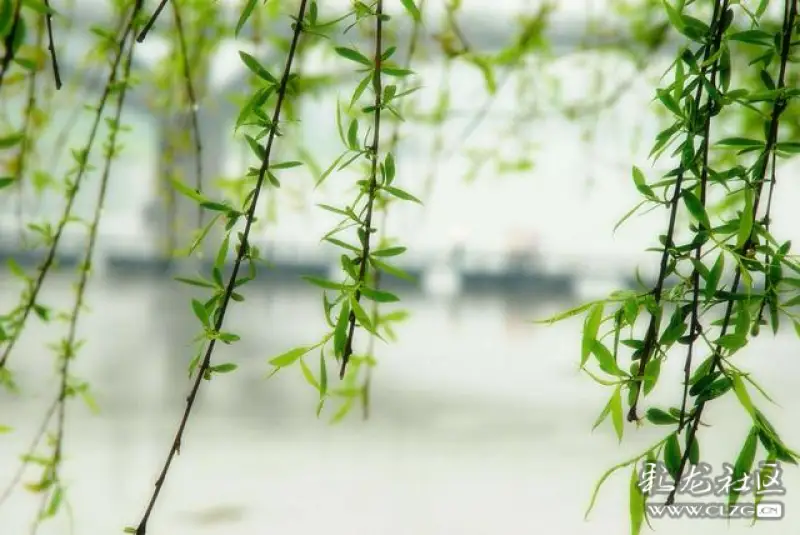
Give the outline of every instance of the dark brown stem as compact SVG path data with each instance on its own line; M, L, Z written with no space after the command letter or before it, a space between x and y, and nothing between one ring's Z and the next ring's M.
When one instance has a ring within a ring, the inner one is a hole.
M282 78L279 86L277 100L265 148L264 156L246 216L246 222L231 274L221 302L214 328L217 333L221 331L229 304L236 285L237 277L243 261L249 250L248 242L260 194L266 177L275 136L287 90L287 86L299 39L302 32L307 0L301 0L292 40ZM209 342L187 399L184 413L162 469L156 481L154 491L136 531L136 535L146 535L147 524L163 486L173 459L180 449L182 438L197 396L201 383L210 367L212 355L216 344L216 338L212 338Z
M6 366L11 353L35 304L46 277L54 261L57 248L71 214L76 197L88 167L89 156L99 129L105 107L111 93L124 52L124 46L126 42L142 4L142 0L137 0L128 23L119 42L119 47L115 56L108 79L95 114L93 125L78 168L77 174L68 193L66 205L59 221L46 257L39 267L36 279L32 282L21 310L19 318L15 318L13 332L7 341L0 358L0 369Z
M149 32L150 31L166 5L168 0L161 0L157 8L153 14L139 34L137 38L137 42L143 42Z
M376 8L375 66L373 76L373 89L375 94L373 132L372 145L369 149L372 159L364 228L365 232L357 282L361 284L365 282L370 251L370 237L372 233L372 222L375 198L377 191L377 180L378 160L381 118L382 94L381 72L382 64L381 60L382 52L383 4L382 0L378 0ZM351 310L349 318L349 328L342 357L340 372L340 378L344 377L347 364L351 355L356 321L355 313ZM357 289L354 296L356 302L360 302L361 292Z
M49 42L48 49L49 49L52 63L56 89L60 90L62 86L62 83L57 56L54 42L52 26L52 14L49 0L45 0L45 4L47 8L46 22Z
M637 407L642 387L642 379L645 373L645 369L654 351L657 341L661 318L661 303L663 290L667 275L667 269L670 252L674 245L674 235L677 212L682 192L683 181L686 171L685 166L682 161L680 172L676 177L674 193L670 201L671 208L665 242L660 264L659 273L655 286L652 292L656 307L660 308L657 314L651 315L635 380L631 386L635 391L633 400L627 416L627 421L638 421ZM718 30L714 40L704 46L704 63L720 47L721 34ZM725 0L721 3L716 0L712 19L717 27L721 26L720 21L729 1ZM698 84L695 96L695 102L699 103L702 97L703 89L703 84ZM717 61L711 66L707 66L701 70L699 77L705 77L709 68L716 69ZM710 121L710 111L705 121Z
M183 26L181 13L177 0L171 0L181 54L183 72L190 109L194 142L195 156L195 187L196 191L201 193L203 190L202 143L197 110L198 102L192 78L191 69L189 63L188 53ZM200 229L203 224L203 211L202 207L198 206L197 224Z
M422 24L418 21L415 21L413 27L406 56L406 68L409 67L416 51L419 40L419 36ZM364 386L364 395L363 418L368 420L369 414L369 394L371 383L371 366L366 367L366 374ZM389 145L389 152L394 152L399 144L401 127L402 123L398 121L394 126L391 139ZM385 235L386 228L388 217L388 206L384 205L381 210L381 240ZM374 325L377 325L379 316L379 303L374 301L370 316ZM380 270L375 270L373 284L375 289L379 290L381 286L381 274ZM374 335L369 338L367 354L374 356L375 341L376 337ZM423 12L426 0L420 0L418 6L419 11Z
M27 452L14 475L0 497L0 508L4 504L11 495L14 489L23 477L25 470L30 463L29 459L34 453L37 447L46 433L49 424L59 405L59 399L55 398L47 410L38 430L26 451Z
M785 87L785 77L789 54L792 44L791 39L795 21L797 17L797 0L786 0L782 33L781 60L777 88L781 89ZM785 100L777 100L773 106L768 133L762 157L768 158L774 151L778 136L780 117L786 106ZM696 435L706 403L704 399L698 405L693 415L691 426L688 433L686 450L682 455L676 476L676 482L680 480L689 456L690 449ZM752 237L754 231L767 168L766 163L755 181L756 185L753 207L753 224L750 235L737 253L742 255L752 247L753 243ZM720 334L720 338L724 337L730 324L735 300L729 299L727 303ZM716 369L721 366L722 354L722 347L718 342L713 355L712 364L708 371L707 376L715 373ZM741 281L742 271L741 265L737 265L731 292L735 294ZM678 485L677 483L666 499L666 505L673 504Z
M90 227L88 244L84 256L79 280L76 290L76 298L71 312L66 343L59 372L59 389L55 444L52 466L52 476L54 493L61 486L60 473L66 428L65 422L70 372L70 364L73 358L79 318L84 306L84 301L91 271L91 266L97 239L97 233L104 206L117 139L121 117L127 92L135 43L131 39L123 71L124 84L120 91L109 139L109 145L92 222ZM36 533L39 523L38 518L32 529L32 534ZM42 503L43 510L50 495L46 494Z

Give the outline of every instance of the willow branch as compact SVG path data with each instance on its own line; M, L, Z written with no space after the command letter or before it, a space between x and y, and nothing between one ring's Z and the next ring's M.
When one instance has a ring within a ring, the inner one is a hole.
M157 8L151 17L145 25L139 34L136 40L140 43L143 42L146 37L148 33L152 28L158 18L166 5L168 0L161 0Z
M49 0L45 0L45 5L47 9L46 22L49 43L48 48L50 53L56 89L60 90L62 86L62 82L59 67L53 36L52 23L52 11Z
M190 108L194 143L195 159L195 188L198 193L203 192L202 144L198 116L198 103L193 83L181 13L177 0L172 0L171 2L180 49L183 71L184 81ZM197 226L202 228L203 222L203 208L198 205Z
M777 86L779 90L785 88L785 78L789 55L792 45L791 39L797 14L797 0L786 0L784 13L784 17L779 74ZM786 107L786 102L783 97L778 97L773 106L768 133L762 157L766 159L774 153L778 138L780 118ZM750 234L737 253L744 255L753 245L753 235L756 226L757 216L767 170L766 163L755 180L756 184L753 205L753 223ZM686 450L682 455L675 480L679 481L687 463L690 450L695 438L707 400L702 400L698 405L692 417L692 423L688 433ZM720 334L720 338L724 337L731 322L734 303L734 299L728 299ZM721 366L723 348L718 342L714 351L712 363L706 375L714 374L717 368ZM742 271L741 265L737 265L731 292L735 294L741 281ZM677 486L668 495L666 505L673 504Z
M421 20L415 20L413 26L406 57L406 68L409 68L418 46L422 25ZM369 417L369 395L371 379L371 366L367 366L364 387L364 397L363 416L365 420ZM399 144L401 127L402 123L398 121L394 126L388 149L389 152L394 152ZM386 236L386 230L388 218L389 208L385 203L381 208L381 222L379 244ZM372 323L377 329L379 314L379 303L375 300L372 306L371 315ZM368 343L367 355L374 355L376 335L370 335ZM381 270L374 270L374 283L375 290L380 290L381 284ZM425 0L420 0L418 6L420 13L424 12ZM400 109L405 107L403 102Z
M635 380L630 387L635 389L633 399L627 417L628 421L638 421L637 409L642 387L642 380L647 366L656 346L661 319L661 305L663 290L667 274L667 269L670 252L674 245L674 236L677 212L682 192L682 186L686 171L686 165L681 161L680 171L675 180L674 192L670 202L671 209L669 218L668 227L660 263L659 272L652 294L659 312L651 315ZM719 47L722 35L720 30L722 17L728 5L728 0L717 0L714 5L714 13L712 17L712 27L717 28L714 38L704 46L703 62L704 64ZM701 70L699 77L705 77L709 69L716 70L719 61L718 59ZM700 103L703 93L703 84L699 82L694 100ZM706 122L710 121L710 109L708 115L704 118Z
M298 15L295 23L293 36L283 74L279 86L277 99L267 140L263 159L246 218L246 223L241 238L231 275L225 290L215 324L215 331L221 332L229 304L236 285L237 276L245 256L249 250L248 242L257 207L259 196L263 186L269 165L271 153L286 93L291 70L300 36L302 32L307 0L301 0ZM211 364L212 355L216 345L216 339L212 338L209 342L186 402L185 410L161 471L155 483L155 488L136 531L136 535L146 535L147 524L164 484L173 459L180 449L183 435L193 408L201 383Z
M23 330L30 313L33 309L46 277L53 264L56 252L65 228L70 219L74 203L78 192L88 168L89 157L101 123L104 110L113 88L124 52L125 43L133 28L136 18L141 7L142 0L137 0L119 43L118 49L114 58L106 85L97 108L87 144L81 152L77 174L67 194L67 201L45 258L38 268L38 274L29 289L29 293L21 308L20 318L15 319L13 331L7 341L0 359L0 369L6 367L11 353Z
M382 58L383 0L378 0L376 8L376 30L374 60L375 66L373 74L373 88L375 95L372 145L369 149L372 158L364 227L364 235L357 283L364 283L366 278L368 261L370 252L373 213L377 187L378 162L382 100L382 84L381 80ZM348 361L353 351L352 347L356 321L355 311L350 310L349 327L341 362L340 378L344 377ZM360 302L361 292L357 287L354 296L356 302Z

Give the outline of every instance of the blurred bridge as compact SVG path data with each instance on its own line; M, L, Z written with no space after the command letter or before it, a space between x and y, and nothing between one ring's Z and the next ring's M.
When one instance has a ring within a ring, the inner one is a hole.
M381 287L406 292L421 292L427 294L479 294L565 298L591 293L640 288L635 280L636 260L575 255L543 255L534 251L492 250L478 250L446 246L439 250L416 248L412 245L402 256L386 259L388 263L399 268L410 277L404 278L382 274ZM201 275L210 279L214 259L164 258L155 251L142 247L142 239L100 231L93 268L101 274L129 277L164 277ZM343 250L327 243L302 243L278 242L255 238L251 242L261 251L257 282L282 285L307 284L301 277L308 276L336 280L342 278L339 258ZM44 249L23 249L14 240L2 239L0 243L0 261L7 262L11 259L24 268L31 270L38 266L46 253ZM56 258L55 269L74 270L80 264L86 237L76 234L63 237ZM234 258L232 249L226 263L226 271L230 271ZM649 271L645 269L642 274L643 280L650 280Z
M563 295L575 293L585 281L632 287L634 264L614 259L534 259L501 251L465 251L460 259L443 258L441 253L417 253L412 246L402 266L418 281L412 285L395 278L388 283L425 289L450 285L465 292L544 293ZM233 46L229 41L199 71L207 74L206 79L196 80L200 97L198 111L203 149L204 187L208 192L215 189L212 179L222 175L228 125L238 109L226 98L244 87L248 72L236 56L235 47L247 47L245 41ZM135 221L115 224L133 227L122 232L107 228L99 249L98 267L131 273L172 273L181 266L165 259L157 250L165 232L166 206L153 187L153 197L149 202L150 208ZM81 66L81 59L92 47L90 28L96 25L108 27L110 19L107 2L88 1L77 4L71 36L59 59L67 87L79 87L84 93L98 93L105 85L107 72L87 70ZM187 183L194 184L195 174L191 144L183 149L170 141L189 124L191 109L177 109L169 113L153 108L152 102L159 89L143 82L132 91L127 101L128 106L152 118L155 125L155 144L158 163L169 152ZM339 265L337 253L321 245L265 244L263 250L273 267L264 273L266 279L297 280L300 275L326 276ZM474 48L485 51L496 51L509 44L511 13L495 12L489 17L485 10L464 8L458 22ZM170 47L163 33L172 31L171 13L166 9L146 41L137 46L136 69L151 70ZM557 54L582 47L585 20L567 20L553 20L548 32L553 51ZM0 226L0 256L14 256L21 264L32 265L42 252L24 250L17 241L18 230L12 230L4 220ZM61 267L74 266L78 259L81 240L71 245L68 235L58 253ZM267 66L279 69L284 60L281 50L270 52L251 50ZM179 220L193 220L194 204L179 199L174 214ZM333 69L323 62L319 73L347 83L354 73ZM289 26L282 21L264 29L265 34L289 37ZM234 25L238 12L227 3L219 2L220 16ZM146 174L162 185L169 170L159 163L157 168ZM408 38L410 27L404 26L397 31L400 42ZM614 40L625 34L624 29L606 32ZM366 38L357 34L346 36L349 41ZM179 243L188 243L189 235L178 236ZM224 67L228 73L215 72L215 65ZM427 56L423 61L436 61L435 56ZM105 221L112 219L113 214L107 214Z

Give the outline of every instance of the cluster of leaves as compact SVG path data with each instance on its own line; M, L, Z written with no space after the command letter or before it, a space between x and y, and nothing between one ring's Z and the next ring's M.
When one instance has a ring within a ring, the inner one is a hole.
M683 397L672 407L651 406L645 411L644 420L655 426L672 427L666 437L625 463L615 466L603 476L594 493L612 472L632 465L630 510L632 533L638 533L646 516L645 495L636 483L638 462L662 460L674 481L680 481L687 466L701 461L698 430L707 403L733 392L752 424L734 464L735 480L750 472L761 449L766 460L796 464L800 455L787 446L751 397L750 386L771 400L751 376L731 361L767 323L776 334L782 317L789 317L800 336L800 323L792 308L798 301L800 265L790 255L790 242L781 242L769 232L771 204L777 173L777 159L790 157L800 151L800 145L779 136L783 112L794 104L800 91L786 85L787 70L797 62L794 52L798 27L797 3L786 1L782 22L776 29L766 21L767 0L751 13L742 3L717 0L709 24L699 19L704 10L692 2L662 3L669 24L686 40L671 68L674 82L656 91L657 100L668 110L671 124L658 135L650 155L657 158L669 150L675 166L657 181L649 183L642 171L634 166L632 178L646 205L666 207L669 215L666 233L659 237L659 274L652 289L642 283L643 291L614 292L609 299L590 303L549 320L554 321L586 311L581 348L581 367L599 383L613 387L612 396L596 421L595 428L609 416L620 441L625 429L623 404L627 404L627 420L641 425L639 402L658 386L661 367L668 355L684 353ZM712 141L712 128L726 114L744 115L759 123L762 138L745 133ZM758 85L737 87L731 82L737 69L757 71ZM711 201L715 196L728 207L717 218L711 216ZM608 378L601 378L587 369L591 359ZM678 229L679 211L689 216L685 229ZM717 158L714 153L733 150L736 157ZM732 487L727 504L735 504L739 493ZM744 30L732 24L735 18L747 21ZM630 365L623 366L625 349L630 353ZM674 499L674 491L666 498L669 505Z
M177 279L209 293L190 302L201 329L188 373L194 378L185 412L140 525L125 530L142 535L181 439L202 381L236 369L237 364L211 362L216 343L234 344L240 337L223 325L230 301L244 301L242 287L257 277L258 249L250 243L261 195L272 203L281 184L279 171L313 163L307 152L296 160L272 158L274 141L280 137L288 153L288 124L304 92L319 86L332 89L335 79L299 75L303 46L321 43L353 69L359 80L345 104L337 103L336 124L343 151L326 170L314 171L317 186L346 169L360 166L353 199L344 206L319 205L342 219L322 240L340 249L341 280L307 278L323 291L323 311L330 330L315 344L296 348L269 360L274 372L297 364L319 395L318 414L330 396L344 399L333 420L344 418L357 400L368 406L370 368L376 363L373 341L393 338L393 325L407 316L404 310L379 311L378 304L399 302L398 296L382 287L382 276L410 278L395 262L407 249L385 235L387 208L394 203L420 200L397 184L396 149L399 126L388 143L380 125L407 120L436 126L433 160L444 154L443 134L450 118L450 90L444 83L432 111L407 110L406 104L416 89L411 65L400 65L390 29L397 26L378 0L354 2L347 13L324 21L317 1L299 0L290 39L269 36L269 44L287 56L281 74L259 57L264 23L282 20L282 4L245 0L235 25L225 28L217 5L199 0L162 0L147 21L140 2L112 1L121 19L116 29L92 28L99 40L92 54L110 71L99 104L88 107L95 117L88 141L72 152L74 167L63 177L65 207L56 221L28 224L47 254L32 277L14 262L9 265L25 286L16 307L0 319L0 385L15 386L6 362L31 313L47 321L55 314L38 299L67 224L77 221L72 206L88 172L100 123L109 124L101 191L92 220L83 222L89 231L73 309L60 315L69 325L69 333L58 345L59 392L42 429L58 414L50 456L29 452L24 461L42 465L42 478L28 487L43 494L41 519L57 513L65 495L59 476L65 400L80 394L91 402L89 385L72 376L68 366L81 344L74 335L87 281L111 163L119 151L116 141L135 41L143 42L170 1L174 50L155 73L159 109L189 116L192 128L170 142L172 151L194 151L193 186L177 172L167 173L168 195L180 194L197 208L197 234L181 253L192 256L208 241L217 250L208 274ZM635 534L644 522L644 496L635 484L637 462L662 458L675 479L701 458L697 434L705 404L733 391L753 423L734 468L737 474L749 471L761 446L768 460L795 462L797 454L787 446L750 397L750 387L766 395L751 376L730 362L767 323L777 333L781 317L789 317L800 334L800 322L790 309L797 304L800 266L792 259L789 242L779 243L769 232L772 192L776 178L776 160L800 152L800 145L777 133L782 123L793 136L798 128L795 84L800 74L790 70L797 7L787 0L783 21L776 25L765 16L770 2L762 0L754 10L735 0L716 0L712 14L692 0L614 0L611 7L630 21L631 37L596 42L595 48L630 55L640 71L673 34L686 41L671 69L675 81L656 93L670 124L657 138L651 157L670 152L676 167L653 183L636 167L632 179L643 200L626 218L645 205L669 209L667 230L659 239L659 275L653 288L620 293L561 315L565 317L587 311L582 340L581 367L613 391L595 426L609 418L621 441L625 429L624 404L628 405L628 420L639 422L638 403L657 387L661 366L668 354L685 348L684 397L672 407L649 407L643 416L650 424L674 427L661 441L605 474L631 465L631 522ZM444 59L445 77L456 63L472 66L483 76L488 96L446 157L454 155L487 116L502 87L516 77L520 103L498 144L516 147L510 159L490 145L473 152L474 172L493 161L499 171L522 172L532 167L524 131L542 97L533 87L550 52L545 34L556 2L546 2L520 16L518 32L498 51L477 50L460 26L461 0L444 2L444 24L434 36ZM15 151L0 177L0 192L21 191L36 137L46 120L37 101L36 75L44 69L48 48L57 89L61 84L50 19L58 15L46 0L0 0L0 91L28 81L24 126L0 135L0 152ZM241 61L251 75L248 92L236 120L236 130L257 161L235 185L235 200L206 191L198 113L212 52L224 36L243 37L249 24L256 50L240 51ZM425 1L401 0L407 19L415 24L407 59L413 58ZM332 32L361 30L375 46L368 52L340 44ZM727 118L741 121L739 135L711 142L711 128ZM608 99L593 100L587 109L594 113L618 100L629 84L625 80ZM334 358L342 386L329 389L328 367ZM320 351L317 373L305 359L314 349ZM113 117L105 117L106 104L116 95L119 101ZM355 342L357 331L370 337L365 349ZM563 110L572 119L582 114L572 103ZM696 366L692 358L704 348L709 354ZM626 347L632 354L627 371L621 363ZM35 45L29 45L28 28L36 26ZM607 377L587 370L591 359ZM683 214L690 216L690 225L678 228ZM427 190L438 166L431 164Z
M384 83L384 79L403 79L413 72L390 61L396 50L395 46L386 47L383 38L386 24L391 18L382 12L382 2L378 1L374 8L358 2L352 16L356 19L347 30L365 21L374 21L376 38L372 58L353 47L336 46L335 51L339 56L357 65L360 80L350 98L346 111L351 118L345 130L342 107L337 105L337 127L340 139L345 148L318 180L317 186L334 172L343 170L357 162L364 162L364 177L356 182L356 198L345 207L322 204L321 208L341 216L341 222L321 239L342 250L340 261L344 278L342 282L306 276L309 282L323 289L323 303L325 318L331 330L313 345L294 348L269 360L275 372L299 361L304 377L319 393L318 415L330 393L343 397L344 402L334 417L334 421L341 419L352 407L355 399L361 399L366 407L368 392L366 385L360 388L355 385L361 365L374 366L374 355L356 353L353 346L357 326L372 336L384 340L384 334L391 336L391 323L406 316L402 310L383 315L371 314L362 305L362 297L377 303L390 303L400 301L395 294L379 288L376 275L380 273L407 279L411 277L402 270L390 264L388 259L403 254L407 248L386 241L375 243L378 230L375 219L376 206L384 206L392 200L420 202L416 197L395 185L396 169L395 159L391 151L382 151L381 124L383 115L387 113L402 121L398 105L401 100L414 92L416 88L400 91L395 83ZM339 362L339 377L345 381L343 387L329 392L326 351ZM320 351L318 376L314 374L302 358L316 348ZM416 5L408 0L403 3L412 18L418 21L421 15ZM371 117L372 123L365 133L360 132L359 115ZM369 104L359 105L368 87L372 88L372 98ZM355 245L341 235L354 230L358 241Z

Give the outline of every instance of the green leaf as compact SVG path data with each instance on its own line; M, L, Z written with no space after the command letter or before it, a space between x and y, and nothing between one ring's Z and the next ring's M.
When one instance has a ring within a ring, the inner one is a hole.
M625 214L614 226L613 231L614 232L628 220L632 216L644 205L649 201L643 200L636 205Z
M313 374L306 364L302 358L300 360L300 364L303 375L307 382L317 390L320 391L320 386L317 381Z
M635 463L639 460L640 456L637 456L627 461L617 464L606 471L597 482L593 491L589 505L585 513L585 518L588 518L589 514L593 508L598 494L604 482L616 471Z
M412 201L419 204L423 204L420 200L411 194L401 189L390 186L383 186L382 189L397 198L404 200Z
M203 280L197 279L193 279L181 277L175 277L174 280L190 285L199 287L212 288L217 288L213 283Z
M373 332L374 328L370 319L368 315L359 302L354 296L350 300L351 307L357 320L360 325L368 331Z
M279 83L253 56L243 51L239 51L240 58L249 70L264 80L274 84Z
M399 297L391 293L386 291L363 287L359 289L363 296L377 302L384 303L392 302L396 302L400 301Z
M390 76L403 77L408 76L414 74L414 71L407 69L397 67L393 67L383 64L382 63L381 70L382 73ZM494 93L493 92L490 88L490 93Z
M406 247L399 246L397 247L390 247L371 252L373 256L382 257L386 257L397 256L403 253L407 250Z
M411 16L415 22L421 22L421 14L419 10L415 4L414 0L401 0L401 2L405 8Z
M707 300L711 300L716 292L724 269L724 265L725 261L724 257L724 253L721 252L718 256L714 264L709 272L704 291L706 301Z
M603 302L598 302L593 306L584 323L582 338L582 346L580 367L584 367L592 350L592 347L597 338L599 329L602 319L604 304Z
M348 147L352 150L358 150L359 145L358 142L358 119L353 119L350 124L348 129L347 136L347 141Z
M259 142L249 135L244 135L245 139L252 152L255 154L262 163L266 157L266 150Z
M378 269L392 276L410 281L415 281L414 277L403 270L394 266L389 265L374 258L370 257L370 262Z
M668 18L671 24L678 30L682 32L685 26L680 12L677 10L665 0L662 0L663 5L667 13Z
M708 387L702 390L695 401L698 404L706 402L719 397L726 393L726 392L732 388L733 384L732 380L726 376L719 379L710 384Z
M662 358L652 358L648 363L645 369L645 373L643 377L643 393L645 397L652 391L660 375Z
M313 349L313 346L302 346L290 350L280 355L269 360L269 364L270 364L278 368L289 366Z
M180 193L185 196L198 202L199 203L208 202L209 200L199 192L193 189L186 185L182 182L176 179L170 179L172 186Z
M683 191L683 199L686 206L691 215L702 224L705 229L709 229L711 228L708 216L706 212L705 208L701 202L689 189Z
M791 154L796 154L800 153L800 142L780 142L776 144L775 149L776 151Z
M383 167L384 171L385 179L387 185L391 183L394 179L396 171L394 158L392 154L388 153L385 158Z
M367 58L359 52L353 49L344 47L336 47L335 52L339 55L347 59L361 64L367 66L372 67L373 63Z
M286 161L288 162L283 162L275 164L270 164L270 169L274 170L291 168L298 167L303 165L303 163L299 161Z
M322 239L344 249L346 249L358 254L362 251L357 247L335 238L327 237L327 236Z
M20 132L20 133L11 134L9 135L0 137L0 149L4 149L13 147L20 143L24 138L24 133Z
M740 219L739 227L737 235L737 248L743 247L751 235L753 226L753 219L754 199L752 189L748 188L745 191L745 207L741 214Z
M219 365L213 366L209 369L213 372L218 373L228 373L233 371L237 369L238 365L231 363L225 363Z
M762 30L747 30L739 32L731 33L728 37L728 39L738 41L759 45L769 45L773 37L773 35Z
M248 0L238 20L235 30L235 37L238 37L241 30L244 25L251 15L256 5L258 0Z
M634 166L632 168L632 176L636 187L638 191L642 193L649 198L653 198L655 196L653 190L646 184L646 180L644 174L638 167Z
M311 276L303 276L302 278L307 281L311 283L324 289L335 290L342 290L347 287L343 284Z
M12 177L0 177L0 189L6 188L7 187L13 184L16 180Z
M633 464L629 485L629 515L631 527L631 535L640 535L642 525L644 518L644 511L645 499L639 484L639 476L636 464Z
M14 7L12 0L0 0L0 37L6 37L10 31L11 25L13 21Z
M732 377L733 388L738 400L745 410L749 413L752 418L755 418L755 408L752 403L752 401L744 383L739 374L733 374Z
M210 319L207 311L205 307L201 302L196 299L192 299L191 303L195 316L202 322L205 327L210 327Z
M625 375L619 368L615 360L613 355L602 343L596 340L592 343L591 352L596 358L601 369L611 375L619 376L621 377Z
M657 97L667 109L679 117L683 117L683 111L680 107L677 101L667 92L661 89L657 89Z
M621 392L622 385L618 385L614 391L610 400L610 411L614 428L619 441L621 442L624 430L623 423L623 416Z
M737 482L746 474L751 472L757 449L758 443L758 436L759 428L755 424L751 429L746 439L734 465L733 482ZM728 499L728 506L736 504L739 494L734 488L738 485L734 484L730 488Z
M604 408L599 415L595 421L592 427L592 432L603 422L610 412L613 399L613 395L606 404Z
M679 422L679 420L667 412L655 407L652 407L647 410L646 415L646 419L652 423L656 425L672 425Z
M739 148L759 148L764 146L764 142L759 140L752 139L740 137L731 137L720 140L716 144L717 146Z
M354 107L358 100L364 92L372 80L372 74L366 75L357 86L352 95L350 102L350 107Z
M677 433L672 433L667 440L665 444L663 455L665 466L673 480L678 480L677 475L681 459L681 452Z
M336 357L340 357L343 353L346 341L349 318L351 312L349 300L344 300L336 324L334 332L334 349Z

